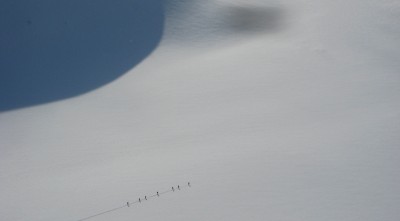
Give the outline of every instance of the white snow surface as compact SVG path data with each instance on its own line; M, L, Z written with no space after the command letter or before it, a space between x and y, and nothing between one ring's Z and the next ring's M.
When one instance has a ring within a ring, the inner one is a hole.
M195 1L171 1L166 14L165 34L158 48L139 65L117 80L95 91L75 98L24 109L0 113L0 221L74 221L135 201L141 197L191 182L191 187L90 219L94 221L161 220L165 221L194 220L211 221L215 220L360 221L387 221L400 220L400 92L400 2L395 0L251 0L199 0Z

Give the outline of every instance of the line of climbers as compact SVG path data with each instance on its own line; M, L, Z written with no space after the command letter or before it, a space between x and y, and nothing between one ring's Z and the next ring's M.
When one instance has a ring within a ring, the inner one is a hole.
M127 207L130 207L130 203L128 201L126 204ZM159 197L160 195L158 191L157 190L156 196ZM140 202L141 204L142 200L140 197L138 200L139 204ZM191 185L189 181L187 184L188 187L191 187ZM181 189L180 185L177 186L178 190L182 190ZM173 187L171 189L174 193L175 189L174 187ZM146 200L148 200L146 195L144 198Z

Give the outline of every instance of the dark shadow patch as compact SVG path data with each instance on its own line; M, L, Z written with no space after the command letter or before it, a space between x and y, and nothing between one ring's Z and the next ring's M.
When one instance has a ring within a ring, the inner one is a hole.
M253 33L266 32L270 33L277 32L283 28L284 14L282 9L277 7L262 7L240 6L229 6L224 9L224 13L227 19L229 29L234 32L245 33Z
M95 89L114 80L125 73L139 63L155 49L162 36L164 21L164 0L120 0L116 1L104 0L39 0L35 1L27 0L1 0L0 5L0 112L50 102L75 96Z

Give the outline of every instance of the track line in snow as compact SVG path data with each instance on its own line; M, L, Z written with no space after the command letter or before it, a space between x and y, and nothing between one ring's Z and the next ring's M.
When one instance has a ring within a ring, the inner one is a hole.
M128 201L125 205L111 209L105 211L77 220L75 221L82 221L91 219L96 217L102 215L116 211L122 209L126 207L130 207L135 204L142 203L142 202L150 200L150 199L155 197L159 197L164 194L166 194L172 192L179 191L186 188L190 188L192 183L188 182L187 185L183 186L178 185L175 189L175 187L171 187L171 189L161 192L156 192L156 194L147 196L146 194L144 198L140 198L137 200L132 202Z

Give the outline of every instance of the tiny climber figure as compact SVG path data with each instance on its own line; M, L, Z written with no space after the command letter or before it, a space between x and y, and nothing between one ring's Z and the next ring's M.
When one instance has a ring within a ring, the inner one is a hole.
M188 186L191 187L190 182L188 182Z
M139 203L141 203L141 199L139 197Z
M145 196L145 200L147 200L147 196Z
M159 198L159 192L157 190L157 195Z
M178 190L180 190L180 186L178 184L177 188L178 186Z
M127 207L131 206L130 205L128 201L127 203Z
M174 188L175 187L172 187L172 191L175 191Z

